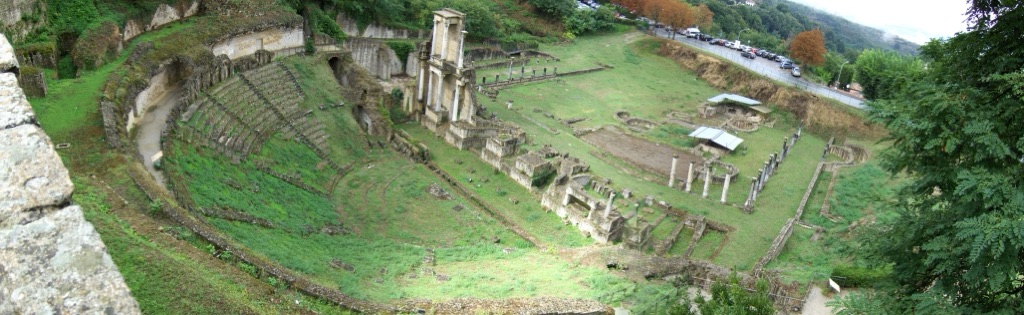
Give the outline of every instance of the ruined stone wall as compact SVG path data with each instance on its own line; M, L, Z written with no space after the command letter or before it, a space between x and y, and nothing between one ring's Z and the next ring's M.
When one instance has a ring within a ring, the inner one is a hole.
M214 55L227 55L228 58L233 60L240 57L254 54L258 50L274 51L296 47L302 47L304 43L303 30L301 26L297 25L278 28L276 27L244 34L238 34L225 39L214 44L212 50Z
M351 51L353 60L360 66L366 69L372 75L382 80L389 80L392 76L406 74L405 65L392 49L384 42L380 40L359 38L350 38L344 42L343 46Z
M365 29L360 30L355 20L344 15L344 13L340 13L336 18L336 22L346 34L352 37L374 38L387 39L418 39L427 38L430 34L430 30L417 30L397 29L379 25L375 23L367 25Z
M4 36L0 35L0 268L3 272L0 282L0 314L33 314L37 313L80 314L86 313L139 314L139 309L117 268L106 251L105 246L93 226L84 219L81 207L71 204L71 197L74 189L68 173L49 138L38 125L35 115L18 84L15 73L18 68L11 47Z
M186 18L193 16L198 13L200 2L197 0L191 1L179 1L176 5L160 4L148 19L128 19L123 27L122 42L126 42L143 33L149 31L154 30L164 25Z

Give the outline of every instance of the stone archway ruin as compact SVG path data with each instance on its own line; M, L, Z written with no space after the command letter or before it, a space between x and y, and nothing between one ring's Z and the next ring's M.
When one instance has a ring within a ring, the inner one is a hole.
M335 78L342 87L348 87L348 80L344 73L345 72L344 63L341 56L332 56L328 58L328 64Z

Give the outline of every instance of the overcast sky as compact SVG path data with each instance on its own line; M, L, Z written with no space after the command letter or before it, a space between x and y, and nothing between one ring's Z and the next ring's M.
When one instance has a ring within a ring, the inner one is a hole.
M801 3L845 18L851 21L878 29L916 43L922 44L933 38L949 38L957 32L966 30L964 14L967 8L967 0L860 0L856 1L828 0L789 0L794 2Z

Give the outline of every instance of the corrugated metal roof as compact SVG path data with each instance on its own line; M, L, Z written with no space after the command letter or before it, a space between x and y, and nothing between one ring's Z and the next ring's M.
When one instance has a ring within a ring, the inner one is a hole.
M696 130L689 134L689 136L701 139L705 139L724 147L731 151L735 149L739 144L743 142L743 139L739 138L724 131L715 128L705 127L701 126Z
M717 96L708 99L709 102L714 103L720 103L726 100L730 100L735 102L752 106L761 104L761 102L745 97L733 94L721 94Z

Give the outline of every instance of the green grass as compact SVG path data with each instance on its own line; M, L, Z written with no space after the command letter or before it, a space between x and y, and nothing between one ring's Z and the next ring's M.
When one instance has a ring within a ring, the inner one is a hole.
M806 132L760 195L753 214L747 215L732 205L742 205L749 190L750 180L771 153L781 150L782 140L796 130L795 126L778 124L773 128L762 128L755 132L738 134L743 139L745 148L723 157L723 161L736 165L741 171L727 194L727 206L718 202L722 185L711 185L708 199L699 198L702 185L696 186L692 195L665 187L662 176L641 171L612 157L594 156L601 150L573 136L570 128L544 116L543 111L561 119L586 115L589 120L573 125L579 127L622 126L614 116L616 110L628 110L632 116L658 122L670 111L693 113L706 98L720 93L696 78L694 73L682 70L673 61L654 54L658 42L651 40L630 40L639 33L628 33L581 38L574 45L542 46L541 50L560 57L560 63L571 64L581 69L598 64L611 64L615 69L550 81L513 87L501 91L497 103L481 97L484 106L501 119L517 123L526 130L529 139L528 150L549 143L560 151L582 159L590 165L592 174L612 179L613 187L633 189L640 196L651 195L687 212L703 215L736 228L728 243L714 262L721 265L748 269L765 253L778 230L787 219L792 217L823 149L825 141ZM665 124L641 136L660 143L682 147L688 144L683 128ZM430 144L430 148L447 158L446 146ZM656 238L666 236L670 228L658 227L654 234ZM507 100L514 100L514 110L508 110L504 105ZM441 165L449 172L457 171L458 167ZM416 138L422 140L431 137L425 133ZM557 130L556 135L540 125Z
M595 298L610 303L636 298L638 284L598 269L567 263L550 251L534 247L460 195L431 171L393 151L369 148L348 107L314 111L313 117L322 121L332 138L331 158L342 164L350 164L353 168L326 197L310 193L255 169L251 158L234 164L211 150L194 147L176 138L163 167L184 178L195 205L202 207L229 207L273 222L274 229L214 218L207 220L240 243L322 285L335 288L353 297L377 301L411 298L447 299L461 296L487 298L546 296ZM445 167L473 193L546 244L559 247L578 247L591 242L531 201L537 197L483 163L470 152L456 150L414 128L409 131L425 137L434 155L447 157L436 161ZM301 175L306 182L322 182L327 177L314 167L320 161L307 147L273 136L263 146L258 158L273 161L274 170ZM300 57L281 60L295 71L302 87L309 87L303 106L314 108L321 103L336 103L343 91L317 80L333 79L326 65L316 59ZM450 200L438 199L426 190L435 183L454 197ZM350 234L327 235L319 231L327 225L343 225ZM435 266L421 265L427 249L435 250ZM443 282L423 271L426 267L451 278ZM334 259L354 267L354 272L330 266ZM516 206L508 198L522 201Z

